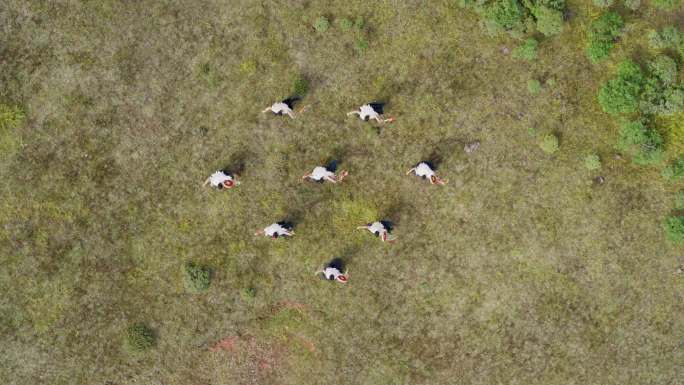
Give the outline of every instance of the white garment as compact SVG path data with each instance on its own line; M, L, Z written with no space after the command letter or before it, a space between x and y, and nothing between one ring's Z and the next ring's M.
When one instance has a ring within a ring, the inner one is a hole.
M335 280L340 276L343 274L336 268L332 267L326 267L323 272L326 279L331 280Z
M380 116L369 104L365 104L360 107L360 113L359 115L362 120L380 118Z
M415 173L416 175L421 177L430 178L435 175L435 172L424 162L422 162L417 165L415 169Z
M381 222L377 221L375 222L373 222L368 228L369 231L375 234L375 233L382 234L382 232L386 230L384 226Z
M310 178L314 180L319 181L327 177L333 178L335 175L334 173L328 170L324 167L318 166L312 171Z
M265 230L264 231L265 235L271 237L275 234L279 236L281 236L289 234L289 231L278 223L274 223L263 229Z
M271 111L272 109L273 113L277 114L282 112L282 114L288 114L293 112L287 104L282 102L276 102L278 103L274 103L271 107Z
M215 173L211 174L210 178L210 185L213 187L217 187L226 181L231 181L233 180L232 176L226 174L222 171L216 171Z

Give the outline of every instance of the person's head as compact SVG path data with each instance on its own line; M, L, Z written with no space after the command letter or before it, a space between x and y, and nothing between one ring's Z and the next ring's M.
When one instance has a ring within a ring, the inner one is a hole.
M433 183L437 183L437 177L435 175L431 175L430 178L431 182Z
M345 275L340 274L337 278L337 279L339 282L346 283L348 279Z
M224 187L222 188L227 188L227 189L231 188L235 186L235 182L232 180L225 180L220 184L218 185Z

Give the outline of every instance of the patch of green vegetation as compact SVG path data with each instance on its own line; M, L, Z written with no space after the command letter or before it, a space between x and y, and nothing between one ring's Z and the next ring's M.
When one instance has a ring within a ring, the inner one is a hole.
M682 4L682 0L652 0L652 4L656 7L660 9L667 10L674 10L674 9Z
M636 112L639 106L640 95L644 80L644 76L642 71L638 64L630 60L625 60L620 65L618 69L617 77L608 81L600 90L598 96L598 100L604 111L611 114L629 113Z
M559 148L559 142L558 137L554 134L550 133L544 135L539 142L539 146L544 152L548 154L552 154L556 152Z
M324 16L319 16L315 21L313 25L314 29L318 32L325 32L329 29L330 25L328 18Z
M684 191L678 191L675 195L675 200L674 198L675 205L675 209L680 210L684 209Z
M684 243L684 216L668 216L663 225L668 239L673 242L678 243Z
M346 32L354 28L354 22L351 20L347 18L343 18L339 20L339 24L341 29Z
M505 31L515 37L520 37L535 30L547 36L552 36L562 32L564 20L563 14L566 6L564 0L507 0L469 1L459 1L459 6L472 8L482 17L485 30L493 36Z
M204 80L209 89L213 89L217 88L217 87L220 82L220 75L217 70L213 67L211 63L205 61L200 67L199 73L201 78Z
M529 92L533 94L537 94L541 91L542 87L540 81L536 79L529 79L527 83L527 88Z
M25 119L25 114L22 108L15 106L10 106L0 103L0 156L11 154L15 152L19 146L20 142L19 138L14 131L14 129L21 125Z
M513 57L530 61L536 60L537 56L538 41L533 38L527 38L521 45L514 49L512 53Z
M657 164L661 162L664 154L663 143L663 139L657 130L652 127L650 122L646 119L640 119L635 121L625 121L620 130L617 146L619 149L628 153L633 156L635 163L644 165L653 164Z
M360 37L356 39L355 46L356 50L360 53L363 53L367 51L369 47L369 44L367 40L361 37Z
M624 3L625 7L633 11L635 11L640 8L641 4L641 0L624 0Z
M616 41L622 33L624 22L620 15L612 11L607 11L590 24L588 32L588 42L586 51L589 58L594 64L608 57Z
M603 8L608 8L612 6L614 2L614 0L593 0L593 4L598 7Z
M155 336L153 330L143 323L137 323L130 326L126 331L126 345L129 350L134 353L140 353L153 347L156 342Z
M301 74L297 74L293 79L292 94L299 97L303 97L308 92L309 86L308 80Z
M684 157L680 157L668 165L663 169L661 173L664 178L669 181L674 181L682 179L684 176Z
M211 283L211 277L212 271L210 267L198 265L191 262L184 265L183 270L183 280L185 288L188 292L197 294L206 291L209 287Z
M600 169L602 165L600 157L596 154L589 154L591 155L587 155L584 159L584 165L587 169L591 171L595 170Z

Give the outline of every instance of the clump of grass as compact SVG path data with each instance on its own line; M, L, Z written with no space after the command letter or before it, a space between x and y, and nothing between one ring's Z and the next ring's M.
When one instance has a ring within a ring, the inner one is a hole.
M363 38L360 37L356 39L355 47L356 49L359 53L363 53L367 51L369 47L369 45L368 41Z
M598 7L603 8L608 8L613 5L614 1L615 0L593 0L593 4Z
M538 41L533 38L529 38L518 47L514 49L512 53L513 57L530 61L535 60L537 56Z
M257 64L255 60L251 59L247 59L240 64L240 73L246 76L249 76L255 74L257 70Z
M614 12L610 11L604 13L597 19L592 22L590 26L588 35L589 39L586 50L588 57L593 63L597 63L602 60L608 57L616 41L622 33L622 29L624 26L624 22L620 15Z
M183 274L183 280L185 288L190 292L195 294L203 292L209 288L211 281L211 268L205 266L201 266L191 262L184 265Z
M630 60L625 60L619 65L617 77L610 80L604 85L601 88L598 95L598 101L604 111L610 114L615 114L636 112L639 107L639 97L643 85L644 77L643 73L639 65Z
M624 0L624 5L629 9L634 11L638 9L641 5L641 0Z
M653 5L658 8L664 10L672 10L678 6L682 4L682 0L652 0Z
M324 16L319 16L315 21L313 25L314 29L318 32L325 32L329 29L330 25L328 18Z
M673 242L680 243L684 242L684 216L668 216L663 225L668 239Z
M590 154L585 157L584 162L585 167L589 170L595 170L600 169L602 165L600 157L596 154Z
M559 148L559 142L558 137L554 134L550 133L543 136L539 142L539 146L544 152L548 154L552 154L556 152Z
M339 20L339 24L341 29L346 32L354 28L354 22L351 20L347 18L343 18Z
M302 74L298 74L294 76L293 81L292 91L293 95L302 97L307 93L309 88L309 84L306 78Z
M20 125L24 121L25 117L24 110L17 106L9 106L4 104L0 104L0 130L8 130L13 129Z
M207 61L200 66L200 76L206 83L209 88L213 89L217 87L220 81L220 77L218 73L214 67Z
M533 94L537 94L541 91L542 87L540 81L536 79L529 79L527 83L527 88L529 92Z
M365 21L362 16L357 16L354 22L354 28L358 30L359 31L363 30L363 29L365 26Z
M675 194L675 200L674 198L675 204L675 209L680 210L684 209L684 191L680 191Z
M684 157L680 157L680 158L676 160L670 164L662 170L661 174L666 180L671 181L681 180L684 176Z
M652 127L650 121L643 119L632 121L627 121L623 123L620 131L617 145L618 149L625 151L632 155L635 163L644 165L661 163L663 156L663 140L659 132Z
M149 327L142 323L137 323L130 326L126 331L126 347L132 352L136 353L145 351L154 346L156 344L154 333Z

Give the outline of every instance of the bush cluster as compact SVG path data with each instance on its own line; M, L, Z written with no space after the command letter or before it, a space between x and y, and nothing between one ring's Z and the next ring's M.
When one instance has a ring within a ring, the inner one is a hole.
M671 58L665 55L659 55L648 62L646 74L645 75L640 66L631 60L626 60L620 64L617 76L606 83L599 91L598 100L604 111L613 114L641 112L647 114L671 115L684 110L684 85L677 83L677 63Z
M537 58L537 54L538 42L535 38L527 38L518 48L514 49L512 53L513 57L526 60L531 61Z
M666 217L666 219L663 225L665 230L667 237L670 241L679 243L684 242L684 216L673 216Z
M482 1L460 0L460 5L464 7L472 7L482 18L482 22L486 30L493 35L505 32L517 37L521 37L526 33L537 31L547 36L554 36L563 30L564 14L566 7L565 0L486 0Z
M662 170L662 175L666 180L671 181L681 180L684 176L684 157L680 157L680 158L674 161Z
M202 266L189 262L184 267L184 283L186 290L192 293L201 293L209 288L211 281L211 269L206 266Z
M596 170L601 168L601 161L599 156L595 154L591 154L587 156L586 156L584 160L584 164L587 169L591 171Z
M648 39L649 44L652 49L662 50L666 49L674 51L679 54L681 59L684 59L684 36L675 26L668 26L663 28L660 32L654 30L649 32Z
M557 136L553 134L545 134L541 139L539 143L540 148L547 154L552 154L556 152L559 148L559 142Z
M155 345L155 337L153 331L149 327L142 323L135 323L126 330L126 341L128 349L134 352L141 352L150 348Z
M615 12L609 11L604 13L597 19L591 23L588 32L588 41L586 51L589 58L594 64L608 57L616 41L621 35L624 24L623 19Z
M652 0L652 4L656 7L660 9L667 10L672 10L676 8L678 6L682 4L682 0Z
M621 150L633 156L635 163L644 165L661 163L663 156L663 141L662 137L657 130L650 125L650 122L645 119L624 122L620 130L617 147Z

